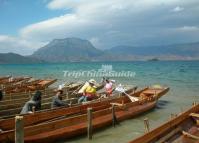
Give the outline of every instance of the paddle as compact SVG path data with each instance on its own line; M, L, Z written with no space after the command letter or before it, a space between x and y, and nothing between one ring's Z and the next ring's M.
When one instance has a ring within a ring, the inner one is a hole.
M70 82L68 83L67 83L63 86L65 87L69 86L75 82Z
M121 86L123 85L120 84L119 86L115 88L115 91L117 91L121 93L123 93L133 102L138 101L138 98L130 96L130 95L125 92L125 88Z
M75 91L73 91L71 95L76 94L74 93L78 94L77 91L78 91L85 85L84 84L80 85Z

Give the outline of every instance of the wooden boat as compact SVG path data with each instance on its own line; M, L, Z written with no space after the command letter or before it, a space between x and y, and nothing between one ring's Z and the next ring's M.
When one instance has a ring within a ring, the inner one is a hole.
M3 76L5 77L0 77L0 84L1 84L8 81L8 79L12 76Z
M56 79L51 79L53 80L41 80L34 82L36 81L34 81L30 83L25 84L21 86L22 85L17 86L19 85L14 85L14 86L7 89L7 88L4 89L5 95L6 98L6 95L9 95L13 93L13 94L23 92L23 91L28 92L38 90L45 90L47 89L49 85L54 84L52 83L56 82ZM30 88L31 87L33 88Z
M107 108L108 107L110 107L110 101L115 101L115 103L118 99L118 95L115 95L111 98L105 99L101 99L99 103L99 100L89 103L90 104L78 105L78 104L73 106L69 108L62 107L48 110L44 110L38 111L33 114L23 114L23 115L25 122L25 126L29 126L35 124L36 124L49 120L57 119L58 118L72 115L76 114L85 113L87 108L90 107L96 109L99 107L103 106ZM14 128L14 116L13 118L1 119L0 122L0 129L3 130L9 130ZM134 90L134 88L132 88L128 90L127 93L132 93ZM138 94L138 92L134 93L137 94ZM139 92L141 92L140 90Z
M26 87L29 85L31 84L29 84L23 89L22 90L24 91L20 92L15 92L13 93L11 92L5 96L4 95L4 100L15 100L15 99L17 100L23 98L29 98L31 95L32 94L36 91L32 90L28 90L30 89ZM67 86L63 89L65 93L71 94L69 93L75 90L80 86L83 84L79 83L73 83L71 84L69 85L71 86ZM51 93L55 90L55 88L51 88L47 87L49 88L40 89L40 91L42 91L44 95ZM42 80L36 80L38 81L33 81L33 84L32 82L30 83L34 85L41 81Z
M14 100L0 101L0 113L2 110L6 110L19 108L23 106L28 100L30 100L31 97L26 97L28 98L23 98ZM46 103L47 100L45 99L49 99L51 100L52 98L56 93L52 91L52 93L50 93L47 95L42 96L42 103Z
M5 95L2 101L0 101L1 102L3 103L4 101L5 103L9 101L13 103L15 100L21 100L19 99L29 98L36 92L34 91L28 91L26 92L14 93L10 93ZM40 90L43 94L47 94L52 92L56 89L54 88L48 88L45 90Z
M20 82L19 82L16 84L5 87L4 86L4 91L6 95L8 94L12 94L12 93L16 94L17 93L28 92L29 91L27 87L28 86L34 85L40 82L41 80L40 79L34 80L27 79L25 80L24 80Z
M72 105L75 107L68 108L62 107L54 109L44 110L38 111L33 114L23 114L25 120L27 120L26 125L29 125L38 123L44 121L49 120L60 117L60 116L64 116L77 113L81 112L79 111L88 107L93 107L105 105L111 106L110 105L108 101L109 100L113 101L115 100L119 100L114 98L116 98L120 95L117 93L118 94L113 94L115 95L111 97L113 98L100 99L100 103L99 100L92 101L91 103L79 106L80 105L76 104ZM10 125L12 124L9 124L13 122L13 126L14 124L14 118L9 118L5 119L1 119L0 122L0 129L7 129L9 128L4 126L7 125L5 124ZM135 91L135 88L130 88L132 89L127 90L127 93L131 93ZM139 91L134 94L134 95L139 94L142 90ZM31 122L27 121L30 120L31 120Z
M154 129L140 137L139 137L136 139L129 142L130 143L199 143L199 103L188 110L178 115L174 118L160 126Z
M38 90L45 89L46 88L57 81L57 79L52 79L54 80L48 79L50 80L43 80L36 84L31 86L28 86L29 90L35 90L33 91Z
M64 139L73 137L77 135L86 133L87 129L87 114L84 114L88 106L82 105L75 109L74 107L66 108L67 110L64 115L62 112L62 118L50 120L45 120L43 115L44 122L25 127L25 142L53 142L58 139ZM94 106L93 118L92 123L93 121L93 129L95 130L106 126L112 124L112 116L110 108L112 103L116 104L116 105L120 104L122 106L117 106L115 114L118 121L120 121L134 117L134 116L154 108L157 102L158 98L167 93L170 88L163 88L161 92L156 92L159 94L155 94L145 97L147 98L140 97L144 92L151 91L150 87L135 93L133 92L128 94L135 96L140 100L133 102L131 102L127 96L123 96L116 98L113 100L106 100L107 104L104 104L104 102L98 106ZM0 133L0 141L8 141L14 142L14 129L9 129ZM83 114L78 115L70 117L63 117L63 116L67 115L71 113L80 113L83 112ZM51 114L53 117L56 113L56 110ZM28 124L25 120L25 125ZM26 118L29 116L23 116ZM33 119L30 121L35 121Z
M13 117L18 114L19 114L22 109L22 107L17 107L19 108L5 109L0 111L0 119L3 119ZM43 111L51 109L52 97L44 99L42 104L41 105L41 110L39 111ZM77 104L78 98L72 98L68 99L65 97L64 96L63 101L64 101L70 104Z
M5 87L11 85L12 85L18 82L28 79L32 78L30 77L16 77L14 78L10 77L10 78L3 80L0 81L1 86ZM12 78L12 80L9 79Z
M18 114L19 114L22 109L22 107L17 107L19 108L14 108L2 110L0 112L0 119L8 118L13 117ZM41 111L51 109L52 97L44 99L42 104L41 105ZM63 98L65 102L71 103L72 104L76 104L78 99L77 98L73 98L67 99L68 98Z
M3 76L5 77L0 77L0 81L5 80L10 78L12 76Z
M0 101L0 103L3 103L0 106L0 118L3 117L3 118L9 116L16 114L18 114L21 110L26 101L30 100L28 99L30 98L25 98L21 99L18 99L13 101L13 100L9 102L8 100L6 103L4 101ZM76 84L71 84L70 86L66 86L66 91L64 99L66 100L71 99L72 104L77 103L77 97L78 95L74 94L77 92L75 92L82 84L78 83L80 84L74 83ZM42 101L42 110L48 109L51 108L52 97L56 94L55 93L53 90L52 92L45 96L43 96ZM99 90L103 87L101 86L102 85L98 86L97 90Z
M17 104L22 104L22 105L27 101L30 99L30 98L34 93L30 94L28 94L24 95L26 94L21 95L21 98L19 98L19 95L17 99L11 100L6 100L0 101L0 110L2 110L1 106L2 107L3 106L8 107L5 109L14 108L21 107L18 105L17 107ZM62 89L66 92L64 93L67 97L68 98L72 98L70 97L74 98L73 94L75 94L75 91L80 87L83 85L80 83L73 83L68 86L66 86ZM56 89L54 88L50 89L49 89L44 92L43 90L43 92L41 91L43 94L42 99L49 98L53 96L54 94L55 96ZM100 89L99 87L98 89Z
M25 102L29 100L29 98L26 98L22 100L21 98L19 103L4 105L0 105L0 118L5 118L11 116L12 116L19 113L22 109L23 105L24 107ZM42 100L42 110L48 109L51 108L52 97L56 94L50 93L52 94L43 97ZM69 98L72 100L70 100L73 104L77 102L77 98ZM65 96L63 97L64 101L68 101L69 99L68 100L67 96Z
M15 94L16 93L24 92L35 91L36 89L39 90L43 90L47 88L49 86L55 82L56 82L56 79L44 80L34 80L29 82L27 81L31 79L32 78L29 77L25 78L21 78L12 80L14 81L8 82L8 83L3 85L3 90L5 94L5 95L13 93Z
M39 84L45 80L38 79L40 80L34 80L26 83L22 85L19 85L19 87L15 87L15 86L11 89L10 90L6 90L6 95L3 100L19 99L21 98L28 97L33 93L35 92L35 87L38 87ZM78 93L77 92L79 88L84 84L79 82L75 83L71 82L73 83L66 84L63 89L63 90L68 96L70 95L74 96L75 93L78 97ZM42 89L40 87L39 90L46 92L48 92L49 87L47 87ZM103 86L104 85L100 84L97 86L97 90L99 90L103 88ZM46 85L44 86L48 86L50 85ZM53 84L52 82L51 84Z

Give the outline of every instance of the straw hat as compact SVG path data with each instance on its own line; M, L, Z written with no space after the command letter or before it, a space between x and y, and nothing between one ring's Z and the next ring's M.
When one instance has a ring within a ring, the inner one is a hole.
M92 84L96 84L96 81L94 79L90 79L88 82Z

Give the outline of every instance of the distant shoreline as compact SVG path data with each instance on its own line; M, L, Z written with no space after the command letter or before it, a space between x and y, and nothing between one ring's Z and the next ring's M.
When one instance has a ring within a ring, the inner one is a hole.
M115 63L120 62L118 63L138 62L199 62L199 60L156 60L158 61L150 60L132 60L128 61L77 61L61 62L51 62L35 63L0 63L0 65L37 65L52 64L66 64L81 63Z

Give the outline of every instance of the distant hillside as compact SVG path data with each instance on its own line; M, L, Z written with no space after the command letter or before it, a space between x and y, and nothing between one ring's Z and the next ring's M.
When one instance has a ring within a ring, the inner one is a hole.
M95 61L99 59L97 58L101 56L105 53L104 52L97 49L92 45L89 41L76 38L68 38L64 39L56 39L50 42L50 43L34 52L32 56L30 56L36 58L50 62L60 62L79 61Z
M198 56L199 54L199 41L198 43L194 43L180 44L169 45L153 46L138 47L128 46L117 46L105 51L107 52L115 54L123 54L138 55L147 56L152 55L171 54L175 55L190 56Z
M158 46L144 46L140 47L130 46L117 46L107 50L103 51L95 48L88 40L84 40L77 38L66 38L64 39L55 39L45 46L39 49L32 55L27 57L16 54L11 53L5 54L0 54L0 64L19 64L40 63L47 62L52 63L84 61L133 61L137 60L152 61L156 61L153 59L164 60L199 60L199 42L197 43L178 44Z
M198 43L194 43L178 44L169 45L157 46L145 46L141 47L125 46L117 46L105 51L107 53L109 53L116 56L125 56L129 58L129 61L132 57L132 59L136 59L135 58L139 60L144 59L144 60L156 58L164 60L184 60L199 59L199 41ZM128 60L127 58L126 60Z
M66 38L64 39L55 39L45 46L37 50L31 57L53 63L59 62L63 62L86 61L124 61L145 60L150 61L151 59L166 60L198 60L199 58L199 42L197 43L178 44L157 46L121 46L117 46L110 49L106 50L103 51L95 48L88 40L84 40L77 38Z
M17 54L11 53L0 53L0 64L25 64L38 63L42 63L43 61L33 58L27 57L22 56Z

